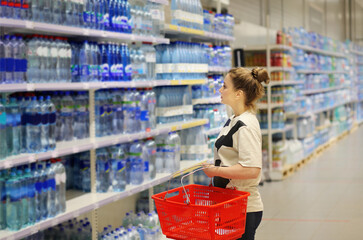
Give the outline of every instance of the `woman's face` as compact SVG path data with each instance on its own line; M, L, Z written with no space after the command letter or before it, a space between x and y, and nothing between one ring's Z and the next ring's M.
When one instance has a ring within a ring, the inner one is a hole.
M236 90L234 89L234 85L228 73L226 77L225 77L223 86L219 89L219 91L221 94L221 103L231 106L231 105L235 104L236 100Z

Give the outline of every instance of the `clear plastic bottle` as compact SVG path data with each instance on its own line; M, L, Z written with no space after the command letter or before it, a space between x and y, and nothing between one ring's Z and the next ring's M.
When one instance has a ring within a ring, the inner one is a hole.
M15 169L14 167L11 171L9 178L6 182L5 185L7 198L6 203L6 216L7 228L13 231L19 230L20 229L22 225L21 220L21 214L22 210L19 187L19 180Z

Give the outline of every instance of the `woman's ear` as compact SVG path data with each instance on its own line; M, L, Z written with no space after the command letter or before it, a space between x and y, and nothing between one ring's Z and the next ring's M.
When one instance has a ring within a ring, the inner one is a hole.
M238 98L239 99L244 97L244 92L241 90L237 90L236 93L236 98Z

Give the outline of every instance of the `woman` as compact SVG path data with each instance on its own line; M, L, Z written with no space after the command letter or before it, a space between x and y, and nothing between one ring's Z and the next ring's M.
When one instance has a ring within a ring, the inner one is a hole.
M208 168L203 169L207 176L213 178L213 185L218 187L229 188L236 187L237 190L249 192L251 194L248 199L245 232L240 240L250 240L254 239L256 230L260 223L262 218L263 206L258 187L261 178L262 158L262 140L259 122L256 117L256 102L263 96L264 92L263 82L269 84L269 77L266 69L254 68L252 71L244 68L235 68L230 70L225 78L223 87L218 91L221 93L221 102L231 107L234 113L226 123L221 131L215 144L214 153L215 165L216 167L208 165Z

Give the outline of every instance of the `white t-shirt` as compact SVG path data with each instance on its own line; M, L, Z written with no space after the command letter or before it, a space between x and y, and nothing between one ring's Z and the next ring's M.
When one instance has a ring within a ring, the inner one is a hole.
M247 111L236 117L233 114L222 129L216 141L214 151L214 160L220 160L221 162L220 166L228 167L233 165L240 164L245 167L253 167L262 168L262 139L260 126L255 114ZM235 179L231 180L226 187L231 188L236 187L237 190L249 192L251 194L248 199L247 212L254 212L263 211L263 205L258 188L259 183L261 179L261 170L259 176L255 179L245 179L247 180Z

